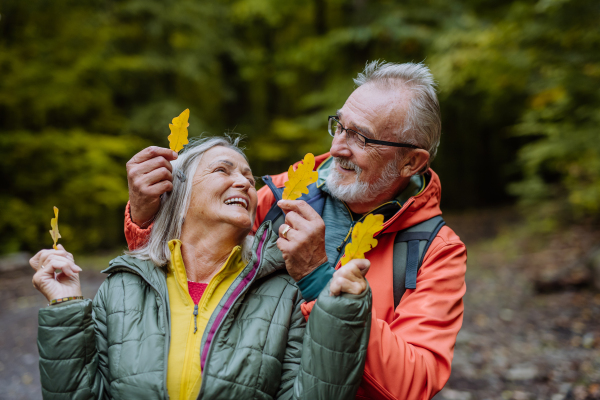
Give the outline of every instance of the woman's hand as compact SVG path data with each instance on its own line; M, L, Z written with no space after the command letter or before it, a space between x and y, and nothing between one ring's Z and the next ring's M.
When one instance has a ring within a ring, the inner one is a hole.
M365 259L353 259L337 270L333 276L330 285L330 296L339 296L342 292L359 295L367 288L367 283L364 277L368 271L370 266L370 261Z
M30 259L30 265L36 272L33 277L33 286L38 290L50 301L54 299L82 295L78 273L83 270L75 264L73 256L65 250L63 246L59 244L57 250L41 250L35 256ZM58 269L62 270L59 274L54 272Z

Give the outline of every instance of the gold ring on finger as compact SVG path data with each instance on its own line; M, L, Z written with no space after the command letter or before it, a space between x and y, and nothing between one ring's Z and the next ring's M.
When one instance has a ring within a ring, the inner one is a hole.
M292 229L291 228L288 224L284 230L283 229L282 236L283 238L288 239L287 236L288 231Z

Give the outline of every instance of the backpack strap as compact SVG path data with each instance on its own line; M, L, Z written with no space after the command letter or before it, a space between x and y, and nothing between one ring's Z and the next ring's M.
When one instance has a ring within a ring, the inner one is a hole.
M276 233L285 220L285 216L282 210L277 204L278 201L282 199L284 188L279 188L275 186L270 176L266 175L261 178L271 190L275 198L275 201L265 217L263 222L268 220L272 222L272 228ZM325 201L325 197L322 191L318 188L316 183L313 183L308 186L309 194L304 194L297 200L304 200L320 215L322 215Z
M446 224L441 216L437 216L432 218L397 233L394 241L393 258L393 279L394 309L397 307L406 289L416 289L416 285L417 273L420 268L426 253L429 247L441 228Z

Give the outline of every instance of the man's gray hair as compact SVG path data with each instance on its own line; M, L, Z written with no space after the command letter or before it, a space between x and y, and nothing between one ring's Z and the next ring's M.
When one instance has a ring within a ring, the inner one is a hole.
M428 151L430 155L429 163L435 158L441 135L441 113L435 89L436 84L428 67L422 63L406 63L400 64L374 61L367 64L363 72L358 74L354 82L358 87L368 83L373 83L387 89L409 89L412 93L404 124L395 134L399 140L416 145Z
M162 195L159 210L157 214L147 243L143 247L125 253L142 260L150 260L156 265L162 267L169 263L171 253L168 245L169 241L180 238L185 218L189 207L192 191L193 179L202 156L207 151L217 146L221 146L235 150L246 158L243 150L239 147L240 137L223 136L191 139L177 159L171 162L173 169L173 190ZM244 256L248 248L246 240L243 244Z

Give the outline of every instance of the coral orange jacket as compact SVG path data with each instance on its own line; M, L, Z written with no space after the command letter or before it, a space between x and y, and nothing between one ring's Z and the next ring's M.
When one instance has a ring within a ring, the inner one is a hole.
M465 292L466 248L457 235L449 227L444 226L430 245L418 274L416 289L407 289L398 307L393 307L393 243L397 232L441 214L440 206L441 186L437 174L429 169L430 179L424 191L406 201L400 211L385 223L383 233L377 236L378 246L365 255L371 262L371 267L366 276L372 289L373 303L371 331L363 380L356 399L383 399L416 400L431 399L445 384L449 378L455 342L462 323L464 306L462 299ZM137 247L147 239L150 229L141 229L131 221L128 207L125 220L125 232L130 248ZM276 199L267 186L259 189L259 202L254 230L260 225ZM287 179L287 172L272 177L275 186L282 187ZM314 302L303 306L304 314L308 316ZM316 157L317 166L327 158L329 153Z

